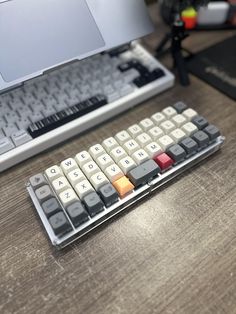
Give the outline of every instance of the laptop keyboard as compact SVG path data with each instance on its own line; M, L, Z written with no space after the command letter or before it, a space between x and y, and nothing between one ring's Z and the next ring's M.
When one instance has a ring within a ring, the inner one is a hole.
M172 86L174 80L173 76L144 49L137 43L133 43L130 47L127 46L71 64L28 82L24 86L0 95L0 172L23 160L83 131L88 128L104 121L156 94ZM87 116L87 121L82 121L81 118Z
M208 122L209 121L181 101L151 116L146 118L108 138L85 149L74 156L71 156L57 164L50 167L43 172L30 177L27 187L28 191L51 241L54 246L62 248L90 231L129 206L136 203L143 197L149 194L163 184L210 155L220 148L224 140L218 128Z

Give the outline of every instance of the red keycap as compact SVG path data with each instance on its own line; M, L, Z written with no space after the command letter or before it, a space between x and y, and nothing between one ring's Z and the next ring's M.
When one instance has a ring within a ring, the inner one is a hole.
M174 161L165 153L163 153L161 154L156 157L155 157L154 161L158 164L161 169L161 170L165 170L169 168L173 165Z

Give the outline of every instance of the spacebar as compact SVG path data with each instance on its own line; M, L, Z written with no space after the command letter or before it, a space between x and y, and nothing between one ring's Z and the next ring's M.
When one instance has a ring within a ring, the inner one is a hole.
M59 127L84 115L107 104L107 98L103 95L98 95L72 106L56 113L52 115L37 122L33 123L29 126L27 130L32 137L35 138L40 136Z

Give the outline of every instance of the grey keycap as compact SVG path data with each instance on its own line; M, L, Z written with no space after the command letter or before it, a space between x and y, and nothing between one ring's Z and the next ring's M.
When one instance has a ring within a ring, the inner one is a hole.
M154 177L158 175L161 171L160 167L152 160L149 160L147 161L135 168L130 171L127 175L127 176L130 180L136 187L147 183L149 181Z
M70 224L68 220L63 212L59 212L49 218L49 222L55 234L56 235L60 237L61 236L73 230L71 225Z
M199 131L197 132L192 136L193 140L195 140L197 143L200 149L201 148L202 148L208 145L209 143L209 139L208 135L204 132L203 131Z
M57 198L50 198L50 199L46 201L42 204L42 208L45 214L48 218L53 215L62 210L62 209L57 200L55 199Z
M99 189L99 193L102 199L106 206L107 207L111 206L112 205L118 201L119 197L117 192L113 186L111 185L113 184L108 183Z
M47 182L43 174L42 173L38 173L40 174L37 174L31 177L29 180L30 183L32 188L35 190L39 188L44 185L47 185Z
M74 203L67 208L67 212L71 220L75 227L77 227L89 220L89 217L87 212L84 207L80 201Z
M199 116L197 116L192 119L192 123L196 125L199 130L201 130L205 128L208 124L208 122L204 117L197 115Z
M88 195L84 197L84 203L91 217L93 217L100 212L104 210L104 205L102 201L96 192L93 192Z
M177 102L177 103L173 105L174 109L176 109L176 111L180 114L185 110L187 109L187 105L183 102Z
M192 139L193 138L188 137L186 138L179 143L184 149L187 153L187 155L191 155L197 152L198 148L198 146L197 142Z
M15 146L19 146L24 144L30 141L31 139L32 141L32 137L29 134L29 133L24 130L20 130L16 132L14 132L11 136L11 137L15 145Z
M180 145L176 144L172 146L167 150L167 154L173 159L175 163L178 163L184 160L186 156L187 155L185 151Z
M45 185L39 188L35 191L35 194L39 202L42 203L51 198L54 196L52 191L48 185Z
M218 128L216 126L212 125L208 125L204 130L204 131L209 137L211 141L216 139L216 138L220 136L220 132Z
M7 137L4 137L0 139L0 155L9 151L15 147L12 141Z

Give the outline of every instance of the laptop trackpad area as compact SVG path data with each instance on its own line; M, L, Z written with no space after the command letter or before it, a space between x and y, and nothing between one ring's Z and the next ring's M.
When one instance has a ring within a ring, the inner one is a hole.
M3 78L6 82L10 82L39 71L43 71L48 68L73 60L105 46L105 43L85 0L42 0L38 1L28 0L10 0L0 4L0 72Z

